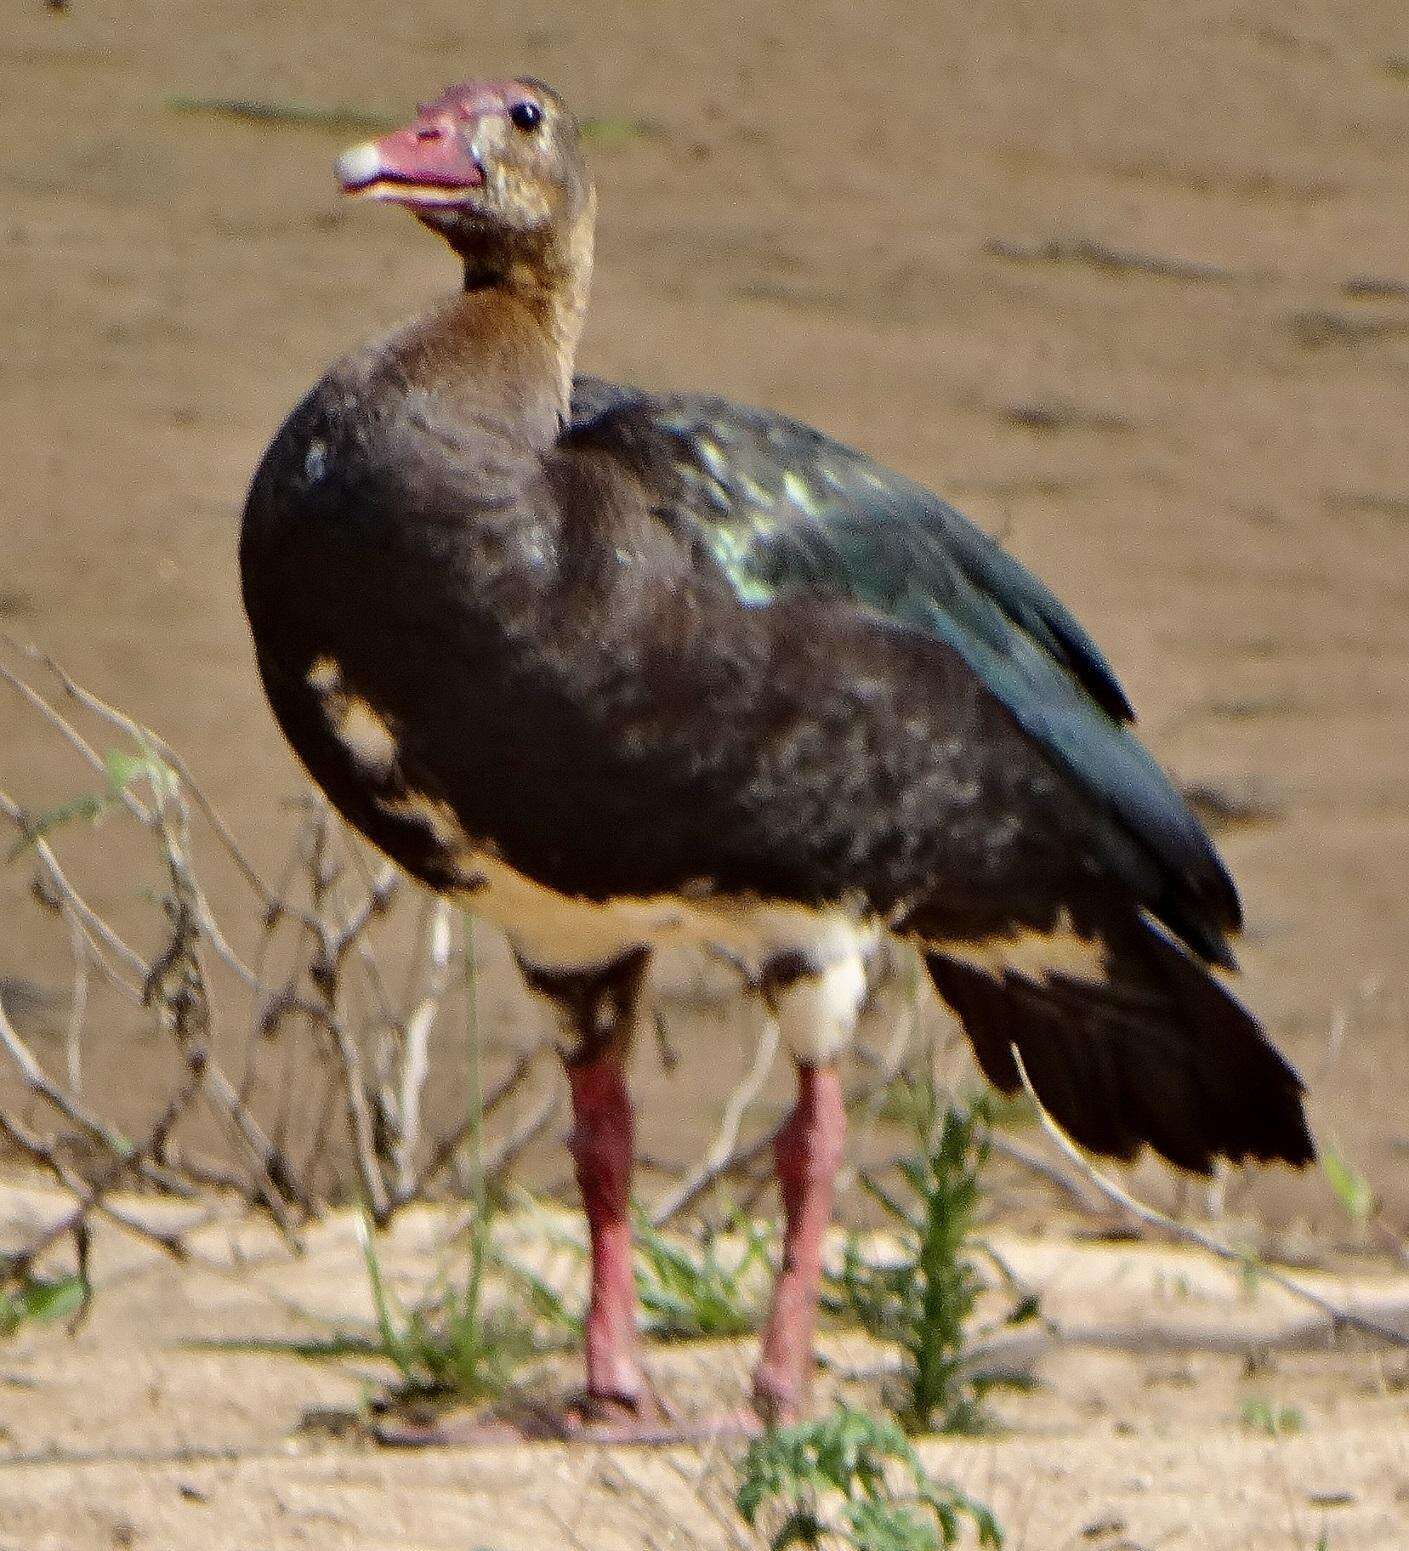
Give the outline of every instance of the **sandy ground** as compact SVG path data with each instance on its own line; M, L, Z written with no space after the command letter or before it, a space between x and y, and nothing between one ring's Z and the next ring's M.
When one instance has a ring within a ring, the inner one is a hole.
M255 126L172 111L175 94L313 102L395 113L459 75L510 70L549 78L587 113L646 126L594 150L603 221L584 367L653 385L704 386L800 415L943 491L1048 578L1106 645L1141 711L1146 738L1184 779L1252 800L1264 817L1223 837L1248 905L1245 993L1308 1076L1317 1128L1366 1173L1395 1232L1409 1224L1409 890L1409 449L1409 259L1404 254L1409 32L1398 4L1240 0L830 4L746 10L724 0L586 5L261 3L219 13L163 0L75 0L63 13L23 0L0 37L0 427L0 629L42 642L103 696L159 728L184 752L262 865L273 867L294 827L277 804L299 781L260 697L237 600L234 546L243 486L280 417L329 360L454 282L446 257L404 218L337 207L327 164L349 132ZM279 1330L266 1300L233 1281L144 1268L108 1291L76 1344L48 1331L2 1351L0 1547L553 1545L571 1523L591 1546L716 1544L692 1456L633 1464L548 1449L510 1458L378 1455L291 1433L306 1406L354 1401L358 1376L269 1359L181 1350L180 1341ZM1278 1358L1273 1379L1309 1416L1301 1436L1262 1441L1237 1426L1240 1358L1150 1358L1064 1350L1004 1441L942 1446L934 1457L996 1502L1021 1546L1280 1547L1409 1545L1403 1376L1362 1354ZM41 808L88 785L33 720L0 701L0 786ZM704 1133L725 1089L710 1045L673 1080L645 1073L647 1146ZM0 974L60 985L67 957L32 921L21 868L0 867ZM1324 1178L1258 1180L1238 1201L1281 1231L1349 1237ZM167 1078L152 1040L102 1022L90 1060L97 1087L136 1104ZM496 1040L517 1038L522 1004L491 953L484 1018ZM85 875L103 908L138 911L131 874L107 856ZM1111 1514L1126 1528L1082 1536Z
M741 1444L652 1450L524 1445L425 1452L375 1449L357 1432L356 1417L386 1374L373 1360L308 1361L276 1351L279 1341L367 1328L372 1314L352 1219L340 1213L311 1233L304 1258L292 1262L259 1226L238 1221L204 1229L193 1239L198 1268L175 1268L151 1250L100 1232L96 1254L102 1288L90 1323L72 1340L57 1329L29 1329L0 1353L4 1456L0 1466L0 1547L43 1551L114 1547L363 1548L724 1547L739 1545L728 1508ZM1309 1311L1266 1284L1250 1292L1235 1272L1185 1251L998 1237L1004 1260L1040 1295L1043 1315L1061 1338L1024 1337L1005 1360L1037 1381L1030 1393L997 1392L998 1435L923 1443L927 1466L991 1504L1015 1547L1311 1551L1321 1533L1336 1551L1409 1547L1409 1437L1403 1425L1409 1370L1402 1357L1301 1339ZM663 1395L685 1415L726 1407L747 1380L748 1343L657 1347L651 1365ZM392 1284L414 1294L446 1263L450 1218L429 1209L402 1217L382 1254ZM1303 1277L1322 1291L1409 1326L1409 1279L1344 1269ZM503 1225L508 1250L572 1294L581 1266L570 1252L545 1255L543 1220ZM876 1361L858 1337L831 1333L822 1345L833 1366L820 1386L874 1406L875 1388L837 1376ZM56 1210L48 1192L12 1186L0 1193L0 1243ZM1298 1432L1267 1438L1243 1418L1254 1400L1296 1411ZM530 1381L539 1394L570 1382L569 1368L551 1368ZM171 1225L182 1213L129 1202Z

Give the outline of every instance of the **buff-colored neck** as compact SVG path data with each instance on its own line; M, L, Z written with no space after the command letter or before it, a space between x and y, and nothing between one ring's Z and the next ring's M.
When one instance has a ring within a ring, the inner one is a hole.
M529 441L555 440L568 415L576 352L585 319L592 267L595 196L589 196L582 211L565 231L550 231L540 243L486 239L465 254L465 287L442 306L412 325L396 342L400 367L417 383L476 407L492 402L513 415Z

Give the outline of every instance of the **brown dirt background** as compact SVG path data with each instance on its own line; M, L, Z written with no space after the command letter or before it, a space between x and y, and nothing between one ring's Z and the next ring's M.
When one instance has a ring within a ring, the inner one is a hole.
M1105 644L1138 706L1148 742L1184 778L1268 798L1276 816L1223 838L1249 913L1244 993L1310 1080L1316 1126L1373 1181L1393 1230L1409 1222L1409 977L1409 577L1409 262L1404 243L1409 111L1409 20L1397 4L1237 0L827 4L747 8L714 0L586 5L261 3L235 8L77 0L63 15L24 0L0 37L0 427L0 628L44 644L95 690L167 735L262 862L273 866L293 830L275 806L299 781L259 695L239 607L234 548L244 483L281 416L330 359L454 283L445 254L396 213L340 209L326 169L344 136L179 115L172 94L340 103L395 113L463 74L529 71L557 84L583 112L652 126L593 152L603 214L585 368L651 385L705 387L795 413L941 490L1047 578ZM41 807L83 785L33 721L0 707L0 785ZM0 972L59 982L63 962L27 924L18 869L0 869ZM1246 1199L1276 1226L1347 1234L1322 1178L1260 1180ZM647 1136L693 1135L723 1095L706 1059L683 1081L651 1083ZM1083 242L1217 267L1199 279L1159 276L1074 257L1019 261L990 247ZM1105 1442L1063 1413L1054 1450L1082 1480L1147 1437ZM1242 1488L1228 1457L1210 1465L1203 1413L1189 1415L1187 1481L1226 1506ZM360 1531L302 1527L306 1544L439 1544L408 1511ZM127 1544L94 1521L15 1533L26 1546ZM1158 1545L1296 1545L1282 1516L1262 1540L1167 1528ZM146 1050L115 1036L95 1060L140 1091ZM119 868L96 880L96 902L120 909L130 889ZM137 1532L155 1546L190 1541L164 1518ZM494 982L492 1020L519 1017L511 987ZM107 1502L133 1475L124 1468L83 1488ZM264 1526L218 1543L284 1545ZM369 1504L392 1465L364 1471ZM1331 1545L1394 1545L1378 1530ZM423 1479L454 1483L454 1468L436 1460ZM1075 1543L1035 1528L1030 1546Z

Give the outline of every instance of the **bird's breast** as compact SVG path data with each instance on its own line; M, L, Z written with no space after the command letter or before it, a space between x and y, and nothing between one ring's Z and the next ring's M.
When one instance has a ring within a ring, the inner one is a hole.
M599 967L639 945L712 944L735 960L747 977L784 956L817 969L869 953L883 927L860 899L805 904L722 889L709 876L690 877L665 888L637 894L583 877L581 892L570 892L532 875L504 854L499 838L407 773L396 724L345 682L334 659L319 656L302 677L299 715L283 717L291 739L321 784L353 825L409 872L505 931L522 957L545 970ZM291 704L287 696L275 694L276 710Z

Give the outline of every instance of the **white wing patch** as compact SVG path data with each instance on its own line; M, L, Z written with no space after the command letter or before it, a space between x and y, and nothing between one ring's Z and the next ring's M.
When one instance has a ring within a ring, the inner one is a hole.
M388 724L367 701L357 696L349 695L341 697L342 702L335 719L329 707L333 731L357 763L373 774L384 776L392 771L396 763L398 744Z
M453 808L442 800L417 791L410 791L402 796L377 795L374 799L378 808L389 816L420 825L429 835L433 843L450 856L458 858L466 851L468 843Z
M316 657L305 675L306 681L319 695L339 691L342 683L341 668L334 658L325 654Z
M396 766L398 744L387 720L364 698L345 689L339 664L332 658L324 655L316 658L305 675L306 681L318 697L330 730L357 763L371 776L383 778L391 774Z

